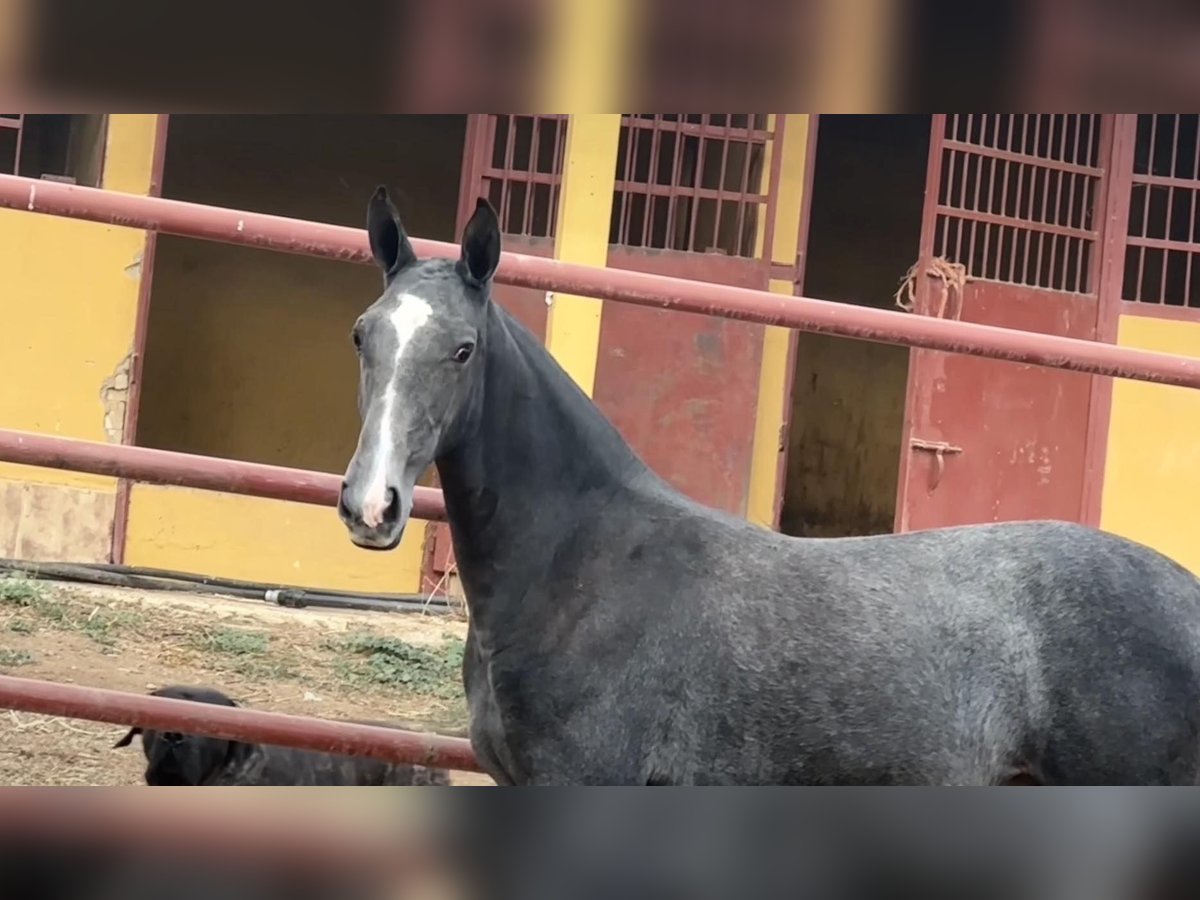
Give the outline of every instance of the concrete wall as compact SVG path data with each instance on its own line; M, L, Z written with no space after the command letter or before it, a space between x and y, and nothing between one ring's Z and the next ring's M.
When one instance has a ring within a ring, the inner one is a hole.
M1200 391L1116 378L1114 382L1102 500L1101 527L1156 548L1200 575L1200 541L1194 524L1200 499ZM1200 322L1122 315L1119 322L1118 345L1200 358Z
M905 348L805 333L798 336L792 403L787 474L781 529L787 533L811 535L861 534L891 531L894 515L909 351ZM918 254L930 121L924 116L822 116L819 125L804 292L806 296L883 308L892 307L895 288Z
M354 450L359 424L356 407L357 367L348 337L355 318L377 297L382 284L375 268L166 236L159 241L155 266L138 438L140 445L331 472L342 472ZM378 183L389 184L411 235L453 241L466 117L242 116L172 116L165 167L164 196L362 228L367 200ZM399 592L417 592L425 528L415 521L396 554L373 554L352 548L332 509L139 485L132 493L127 561L134 563L304 585Z

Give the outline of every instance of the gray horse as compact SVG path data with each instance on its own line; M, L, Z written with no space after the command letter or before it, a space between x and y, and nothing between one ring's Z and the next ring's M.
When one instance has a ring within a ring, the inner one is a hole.
M472 715L471 740L482 764L499 784L1195 784L1200 765L1200 581L1152 549L1090 528L1059 522L993 524L866 538L796 539L765 530L685 498L652 473L535 338L490 298L490 283L501 256L497 217L482 199L465 228L459 260L417 260L388 193L381 187L368 204L369 245L384 274L384 291L353 327L360 364L361 435L342 487L338 512L356 546L384 550L397 546L410 516L414 483L431 462L438 468L471 619L464 679Z

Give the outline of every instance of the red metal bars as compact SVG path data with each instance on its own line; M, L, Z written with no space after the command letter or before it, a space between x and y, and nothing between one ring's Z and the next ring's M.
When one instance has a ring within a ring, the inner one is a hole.
M238 708L0 675L0 708L115 724L206 735L230 740L286 746L329 753L371 757L388 761L468 771L481 771L467 740L376 726Z
M906 345L1123 378L1200 388L1200 360L1080 340L850 305L623 270L599 268L505 252L495 279L502 283L657 308L673 309L880 342ZM309 255L359 262L370 260L365 232L355 229L182 202L0 175L0 206ZM458 258L458 245L420 239L411 240L418 255Z
M1100 115L987 115L946 116L942 147L944 176L936 209L939 238L934 251L964 265L974 277L1075 293L1095 293L1093 266L1100 226L1094 213L1107 161L1102 151Z
M758 192L768 142L773 139L765 114L641 114L623 116L614 198L615 216L610 241L621 246L696 252L715 250L731 256L750 257L754 254L757 222L770 203L770 195Z
M514 115L488 115L485 132L486 160L481 172L481 189L497 209L503 234L552 239L554 235L558 191L561 185L567 119L565 115L524 116Z
M156 484L179 486L327 506L336 506L341 479L338 475L138 447L108 444L0 429L0 461L109 476ZM414 492L413 516L424 519L445 519L445 511L440 491L418 486Z
M1162 306L1200 308L1200 115L1168 115L1148 114L1138 116L1127 246L1127 263L1122 295L1126 300Z

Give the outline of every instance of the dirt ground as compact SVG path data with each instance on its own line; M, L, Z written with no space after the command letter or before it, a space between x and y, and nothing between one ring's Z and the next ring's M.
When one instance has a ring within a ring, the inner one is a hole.
M416 612L391 613L286 609L256 601L34 581L20 577L0 577L0 673L141 693L172 683L215 687L251 708L335 719L370 719L388 721L418 729L461 734L467 722L459 672L466 623L456 617ZM111 746L126 730L116 726L0 710L0 785L141 785L144 760L138 741L121 750ZM468 773L453 773L455 784L491 784L490 779Z

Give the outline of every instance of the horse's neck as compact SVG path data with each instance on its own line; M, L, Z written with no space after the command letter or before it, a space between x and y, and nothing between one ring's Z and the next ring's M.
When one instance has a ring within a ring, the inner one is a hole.
M476 608L524 592L543 575L561 541L566 540L590 510L598 509L648 471L615 429L533 337L495 306L489 316L484 394L474 423L453 450L437 461L455 545L457 566L475 618L482 610Z

